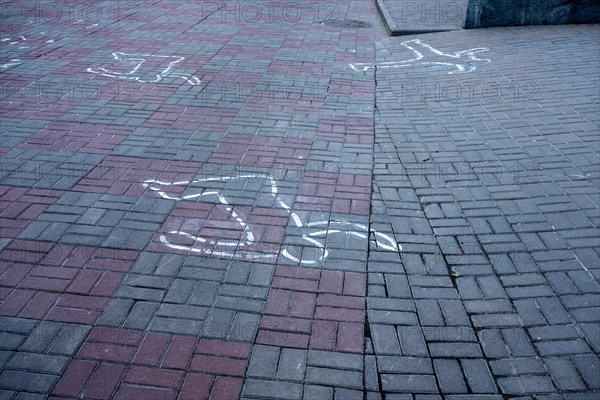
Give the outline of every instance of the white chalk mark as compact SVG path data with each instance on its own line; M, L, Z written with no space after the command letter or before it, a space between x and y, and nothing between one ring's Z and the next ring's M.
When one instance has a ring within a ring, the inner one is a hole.
M0 65L0 68L10 68L8 67L16 66L21 64L21 60L19 59L11 59L10 62Z
M291 211L291 207L278 196L278 189L276 181L269 175L263 174L248 174L239 176L206 178L190 181L167 182L153 179L142 182L143 187L155 192L162 198L175 201L190 200L204 196L215 196L220 204L225 206L231 217L241 229L243 235L239 240L227 239L212 239L195 235L179 230L169 231L167 234L180 236L193 241L193 245L185 245L173 243L164 234L160 236L161 243L169 248L207 255L217 256L227 258L235 258L237 252L256 244L257 239L254 234L251 226L229 206L227 199L217 190L202 189L197 193L180 196L167 194L167 189L174 187L185 187L197 183L226 182L235 179L266 179L270 184L270 193L275 200L277 207L286 210L297 228L314 228L314 231L303 235L302 239L308 243L313 248L317 249L316 255L308 259L292 254L288 246L283 246L280 252L281 256L301 265L313 265L324 261L330 254L326 244L326 240L333 241L337 238L342 237L347 241L351 236L364 240L372 233L376 244L381 250L392 251L402 251L400 247L393 238L388 235L369 229L367 225L341 220L329 221L331 220L314 221L304 225L299 215ZM266 254L256 250L243 251L242 256L246 259L267 261L273 254Z
M492 63L490 59L479 58L477 53L489 51L489 48L474 48L451 53L445 53L423 42L419 39L414 39L400 43L414 53L414 58L404 60L374 64L370 63L358 63L350 64L351 68L356 71L366 71L373 68L398 68L412 66L426 66L439 65L457 68L447 73L452 74L467 73L475 71L477 67L485 64Z
M198 85L201 83L200 79L194 76L190 76L186 74L176 73L170 73L169 75L170 77L181 78L187 81L189 84L194 85Z
M586 174L569 174L568 176L573 179L576 180L588 180L591 176L590 172Z
M120 65L130 69L125 72L121 72L101 67L90 67L86 71L108 77L115 78L133 80L142 83L157 83L167 77L179 78L184 80L191 85L198 85L202 82L196 76L176 72L172 72L173 67L184 60L186 58L179 56L153 55L149 54L133 54L118 52L112 53L113 57L116 62L116 68ZM149 65L151 60L160 65L158 72L156 71L148 73L141 70L145 63ZM154 79L143 78L147 75L154 75Z
M28 40L25 36L19 35L19 40L15 40L7 44L10 45L22 45L17 48L19 49L28 49L32 47L28 45L27 44ZM12 38L2 38L4 39L0 39L0 42L7 42L13 40ZM55 41L52 39L46 41L46 43L52 43ZM44 35L44 31L40 34ZM34 43L38 41L34 39Z
M12 38L5 38L0 41L3 42L4 42L13 40L13 41L7 44L12 45L22 44L28 40L23 36L21 34L19 37L20 40L14 40ZM20 48L22 48L21 46Z

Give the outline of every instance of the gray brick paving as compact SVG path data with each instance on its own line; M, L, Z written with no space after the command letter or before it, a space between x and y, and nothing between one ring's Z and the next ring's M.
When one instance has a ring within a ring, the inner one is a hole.
M25 239L51 241L79 245L89 245L137 250L141 252L150 241L155 231L159 228L174 205L174 201L139 197L94 194L90 193L67 192L43 213L21 233L20 238Z
M184 256L145 252L140 255L131 272L122 283L97 323L102 325L175 334L199 336L240 341L253 341L258 327L258 322L264 306L274 269L272 265L234 261L208 262L204 257Z
M254 398L254 396L271 398L294 399L302 399L302 385L298 384L273 381L262 381L251 379L247 379L244 387L243 396L250 396L247 398Z
M91 329L90 326L47 321L38 321L27 319L8 317L0 317L0 364L2 371L0 375L0 386L8 398L12 398L10 393L19 393L16 398L45 398L66 368L71 358L75 353Z
M21 120L10 118L1 118L0 123L4 129L0 132L0 136L3 146L11 148L15 147L25 141L38 132L42 128L50 123L50 121L38 120ZM2 92L2 94L11 92L9 87L6 92Z
M584 130L571 129L571 122L560 117L561 111L578 107L567 103L556 109L546 108L540 119L527 112L523 104L545 107L565 95L578 96L572 87L558 96L554 84L565 79L562 71L555 76L529 58L522 60L522 75L514 75L501 59L493 60L494 74L486 67L458 77L436 68L380 68L376 70L377 89L376 132L371 224L392 233L404 251L400 258L370 250L368 263L369 283L367 312L376 364L370 363L370 374L378 375L384 393L439 393L446 398L489 398L546 395L550 398L582 398L598 389L581 368L584 359L596 364L598 305L588 293L598 296L598 179L577 180L576 176L597 176L597 172L587 172L599 165L597 140L591 142ZM462 31L451 41L436 33L419 39L437 48L486 46L496 52L511 52L508 40L490 34ZM504 95L493 103L477 96L447 99L443 89L455 84L479 84L497 82L500 76L506 77ZM410 38L382 40L377 62L393 62L407 50L399 43ZM525 100L508 96L508 88L534 84L537 91ZM597 114L583 111L573 120L598 133ZM589 43L589 31L571 27L563 31L574 41ZM404 338L413 336L423 343L421 354L409 354ZM536 42L531 31L524 29L517 32L520 41ZM583 68L574 80L585 83L592 76L589 68ZM597 63L583 51L577 55L580 65ZM572 146L556 138L566 131ZM583 96L593 103L598 96L588 91ZM535 51L553 45L540 42Z
M62 151L54 152L43 150L14 148L2 157L0 169L0 178L5 185L20 186L48 189L68 190L74 186L82 177L86 175L103 160L104 156L95 154L87 154Z
M339 370L340 369L333 369L314 367L308 367L305 379L307 383L324 385L336 387L348 387L358 389L362 389L362 375L360 372Z
M313 140L311 152L307 168L311 170L326 172L334 172L371 175L372 171L372 146L363 144L352 144L319 140Z
M249 398L269 398L314 399L329 398L352 399L362 397L363 387L364 356L357 354L347 354L316 350L306 350L285 348L273 346L255 345L252 354L247 372L243 395Z

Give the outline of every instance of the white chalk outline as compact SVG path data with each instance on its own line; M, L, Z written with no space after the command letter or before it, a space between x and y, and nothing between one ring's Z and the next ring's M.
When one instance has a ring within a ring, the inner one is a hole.
M478 57L476 53L489 51L489 49L482 47L459 51L452 53L445 53L423 42L419 39L412 39L401 43L401 45L407 48L415 53L415 57L411 59L391 62L385 62L377 64L367 63L359 63L349 64L352 69L356 71L366 71L372 68L397 68L420 65L426 66L435 65L443 65L457 68L457 70L452 70L447 74L459 74L472 72L476 70L478 64L486 64L491 63L491 59L483 59ZM456 60L462 60L465 56L469 58L466 63L434 61L427 61L426 53L432 56L444 56ZM422 47L424 50L415 49L417 45Z
M12 45L23 44L27 41L27 38L21 35L19 35L19 38L20 40L13 41L9 43L8 44L8 45ZM12 38L5 38L0 40L2 43L12 40ZM19 46L18 49L22 50L31 48L28 46Z
M28 40L25 36L21 35L19 35L19 40L13 41L9 43L5 43L10 46L22 44L27 44ZM0 43L4 43L13 40L12 38L2 38L4 39L0 39ZM7 63L0 66L0 67L5 68L7 68L14 65L19 65L17 64L11 64ZM21 50L25 50L30 48L30 46L19 46L18 49ZM52 39L50 39L45 42L48 43L52 43L55 41ZM33 39L35 44L37 39ZM40 33L43 35L44 33L45 32ZM10 60L13 61L15 60Z
M0 68L10 68L10 67L19 65L22 63L20 59L11 59L8 63L2 64L1 63Z
M352 236L368 240L368 234L372 233L376 243L380 249L388 251L402 251L401 247L388 235L370 229L364 224L346 221L314 221L304 225L298 215L279 197L277 184L272 176L264 174L249 174L239 176L229 176L199 179L191 181L166 182L153 179L147 180L142 183L143 187L156 192L162 198L176 201L189 200L208 195L215 195L243 230L243 234L241 240L223 240L209 239L178 230L169 231L168 234L183 236L194 241L193 246L187 246L170 243L164 234L160 236L161 243L168 247L173 249L229 258L234 258L238 249L255 244L256 240L251 226L233 210L226 198L217 190L204 190L199 193L178 197L167 194L160 186L187 186L192 183L215 182L225 182L235 179L252 179L261 178L269 181L271 186L271 195L275 198L277 207L285 209L297 228L313 228L319 229L301 237L319 251L319 256L314 259L305 260L292 255L287 246L283 246L279 254L289 260L302 265L314 265L325 260L329 255L329 251L319 239L326 239L332 234L342 234L347 237ZM267 261L272 259L272 255L254 251L243 252L244 259ZM232 250L213 251L209 250L215 246L221 246ZM204 245L199 248L195 247L196 241ZM204 246L207 243L209 247Z
M200 84L201 80L197 77L181 73L171 72L171 69L177 64L185 60L185 57L179 56L156 55L132 53L115 52L111 54L116 61L136 61L137 63L131 71L122 73L123 72L117 72L101 67L90 67L86 71L108 77L133 80L142 83L158 83L165 77L171 77L184 79L188 83L195 86ZM157 74L156 75L156 79L147 81L142 79L138 76L134 76L149 56L150 57L162 58L169 59L167 58L173 59L165 69Z

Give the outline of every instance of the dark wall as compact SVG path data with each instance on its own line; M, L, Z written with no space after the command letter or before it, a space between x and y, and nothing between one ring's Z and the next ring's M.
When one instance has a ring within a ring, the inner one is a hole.
M469 0L465 24L465 28L480 28L502 26L537 25L563 24L600 23L600 0Z

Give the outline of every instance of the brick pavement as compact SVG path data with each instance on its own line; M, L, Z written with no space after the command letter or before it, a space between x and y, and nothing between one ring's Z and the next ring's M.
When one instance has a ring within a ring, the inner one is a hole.
M599 269L598 112L587 106L598 102L596 73L599 52L590 50L599 33L596 26L566 26L559 29L521 29L462 31L453 35L435 34L420 37L421 42L447 55L461 50L485 47L490 63L459 75L443 55L427 64L407 65L398 62L406 54L412 37L383 40L376 64L377 102L371 223L395 236L403 250L399 255L370 250L368 263L369 285L367 312L373 349L366 348L372 382L365 388L404 398L404 394L434 394L449 398L594 398L598 396L598 326L600 311L597 304ZM562 43L573 43L569 58L577 73L561 64Z
M0 398L7 399L360 399L596 398L600 391L599 238L597 26L573 26L483 30L388 39L372 0L308 2L162 1L83 3L45 1L3 3L0 43ZM341 19L361 19L363 28L337 27Z

